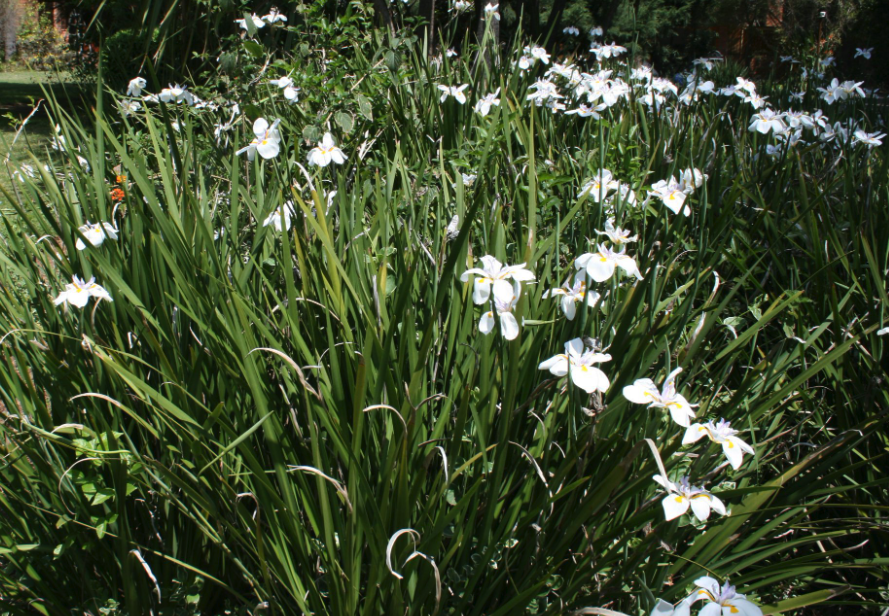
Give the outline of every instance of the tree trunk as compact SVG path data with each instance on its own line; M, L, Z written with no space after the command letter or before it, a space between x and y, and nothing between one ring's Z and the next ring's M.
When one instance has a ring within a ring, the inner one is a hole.
M417 32L418 36L422 38L425 33L425 39L428 45L427 52L431 57L436 47L435 12L435 0L421 0L419 7L419 16L426 21L419 27Z
M395 32L391 14L387 0L374 0L375 9L378 17L390 32L393 36Z
M555 29L558 27L561 16L567 4L567 0L555 0L552 7L549 18L546 25L546 35L551 36Z
M623 1L624 0L611 0L609 4L602 23L601 25L606 32L613 23L619 8Z
M527 29L529 34L536 39L540 32L540 4L539 0L525 0L524 5L524 12L527 25L528 23Z

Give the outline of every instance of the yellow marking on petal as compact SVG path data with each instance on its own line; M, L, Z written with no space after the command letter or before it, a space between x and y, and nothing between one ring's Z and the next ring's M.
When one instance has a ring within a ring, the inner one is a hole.
M734 444L730 441L726 441L726 444L728 448L734 448Z
M698 591L698 594L702 594L707 596L711 601L715 602L716 600L714 596L708 591L703 589L702 589Z
M680 503L684 502L685 498L686 497L680 496L678 496L674 498L675 502Z

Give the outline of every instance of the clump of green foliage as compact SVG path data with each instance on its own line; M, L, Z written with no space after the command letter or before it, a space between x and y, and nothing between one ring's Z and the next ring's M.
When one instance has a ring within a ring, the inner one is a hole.
M885 359L889 254L889 156L848 138L784 143L748 129L756 110L736 96L702 96L686 105L671 97L656 105L643 80L597 118L557 113L527 101L548 66L519 67L525 40L504 52L493 37L491 16L478 45L465 37L455 56L430 54L414 33L372 28L368 7L353 1L333 20L308 7L285 24L249 28L220 55L221 71L193 86L202 102L147 77L146 92L129 96L100 89L94 117L85 124L56 105L56 148L18 172L4 197L16 210L2 218L0 321L0 613L350 614L648 614L659 598L678 603L702 574L727 579L772 614L819 604L853 613L885 604L886 416L889 406ZM680 393L696 406L696 421L728 419L755 451L735 470L708 439L689 446L667 410L631 404L622 389L645 377L661 383L678 365ZM602 298L569 320L547 291L574 279L576 256L593 251L610 218L639 237L628 247L642 278L616 276L593 287ZM472 285L459 277L487 254L534 272L511 307L475 304ZM590 393L539 367L573 339L609 356L606 388ZM665 518L656 473L705 485L728 506L727 516ZM707 174L687 195L688 217L670 210L648 191L688 168ZM802 86L809 92L795 107L814 113L818 90L797 75L758 86L777 105ZM95 279L113 300L59 303L74 276ZM344 165L310 166L310 154L327 131L347 156ZM624 60L574 57L580 68L632 81ZM514 340L479 326L494 311L513 314L520 330ZM872 99L831 106L832 121L874 117ZM638 198L616 188L611 200L584 187L606 169ZM240 149L278 139L277 153L249 161ZM87 222L111 225L104 242L93 246ZM255 135L257 119L278 120L277 133ZM300 90L293 101L272 81L286 77ZM499 102L484 116L472 107L494 92ZM727 87L737 75L719 67L709 78ZM465 85L466 105L438 87Z

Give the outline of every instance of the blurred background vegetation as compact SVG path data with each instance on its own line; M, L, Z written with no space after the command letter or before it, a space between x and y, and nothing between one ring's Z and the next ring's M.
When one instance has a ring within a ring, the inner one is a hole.
M662 74L671 75L693 58L719 51L746 66L756 75L779 67L779 55L816 53L835 55L842 74L853 76L874 88L889 82L889 45L882 32L889 19L889 3L884 0L501 0L499 37L506 44L520 31L542 42L560 43L565 51L586 51L585 34L591 27L603 27L606 39L630 47L641 61L649 62ZM6 44L6 69L19 64L38 69L59 68L80 79L95 75L100 53L105 63L105 77L111 86L119 85L145 70L146 59L152 61L162 82L218 69L226 40L240 35L234 20L246 13L262 13L274 7L292 16L291 25L309 18L330 20L355 12L356 3L339 0L308 4L298 1L196 0L25 0L0 0L0 23L19 28L0 36L16 36L17 45ZM403 29L422 36L426 26L436 33L446 26L474 36L485 1L479 0L470 11L455 17L448 0L414 0L409 3L369 0L356 17L390 25L393 32L402 33ZM874 49L871 62L854 57L857 47ZM565 36L561 31L570 24L582 32L580 39Z

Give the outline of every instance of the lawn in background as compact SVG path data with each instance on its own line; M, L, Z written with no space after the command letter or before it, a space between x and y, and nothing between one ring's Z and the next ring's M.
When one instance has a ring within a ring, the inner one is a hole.
M81 87L77 84L64 81L64 76L47 72L23 70L19 71L0 72L0 186L10 190L11 184L10 170L23 163L32 163L29 151L33 151L41 159L40 153L51 143L51 125L44 102L36 114L30 119L13 146L13 141L22 121L30 114L37 102L46 97L45 89L60 101L69 101L68 108L73 110L82 109L84 105L80 101ZM6 168L7 155L9 157L10 171ZM8 205L2 204L0 210L8 209ZM0 196L0 204L4 200Z

